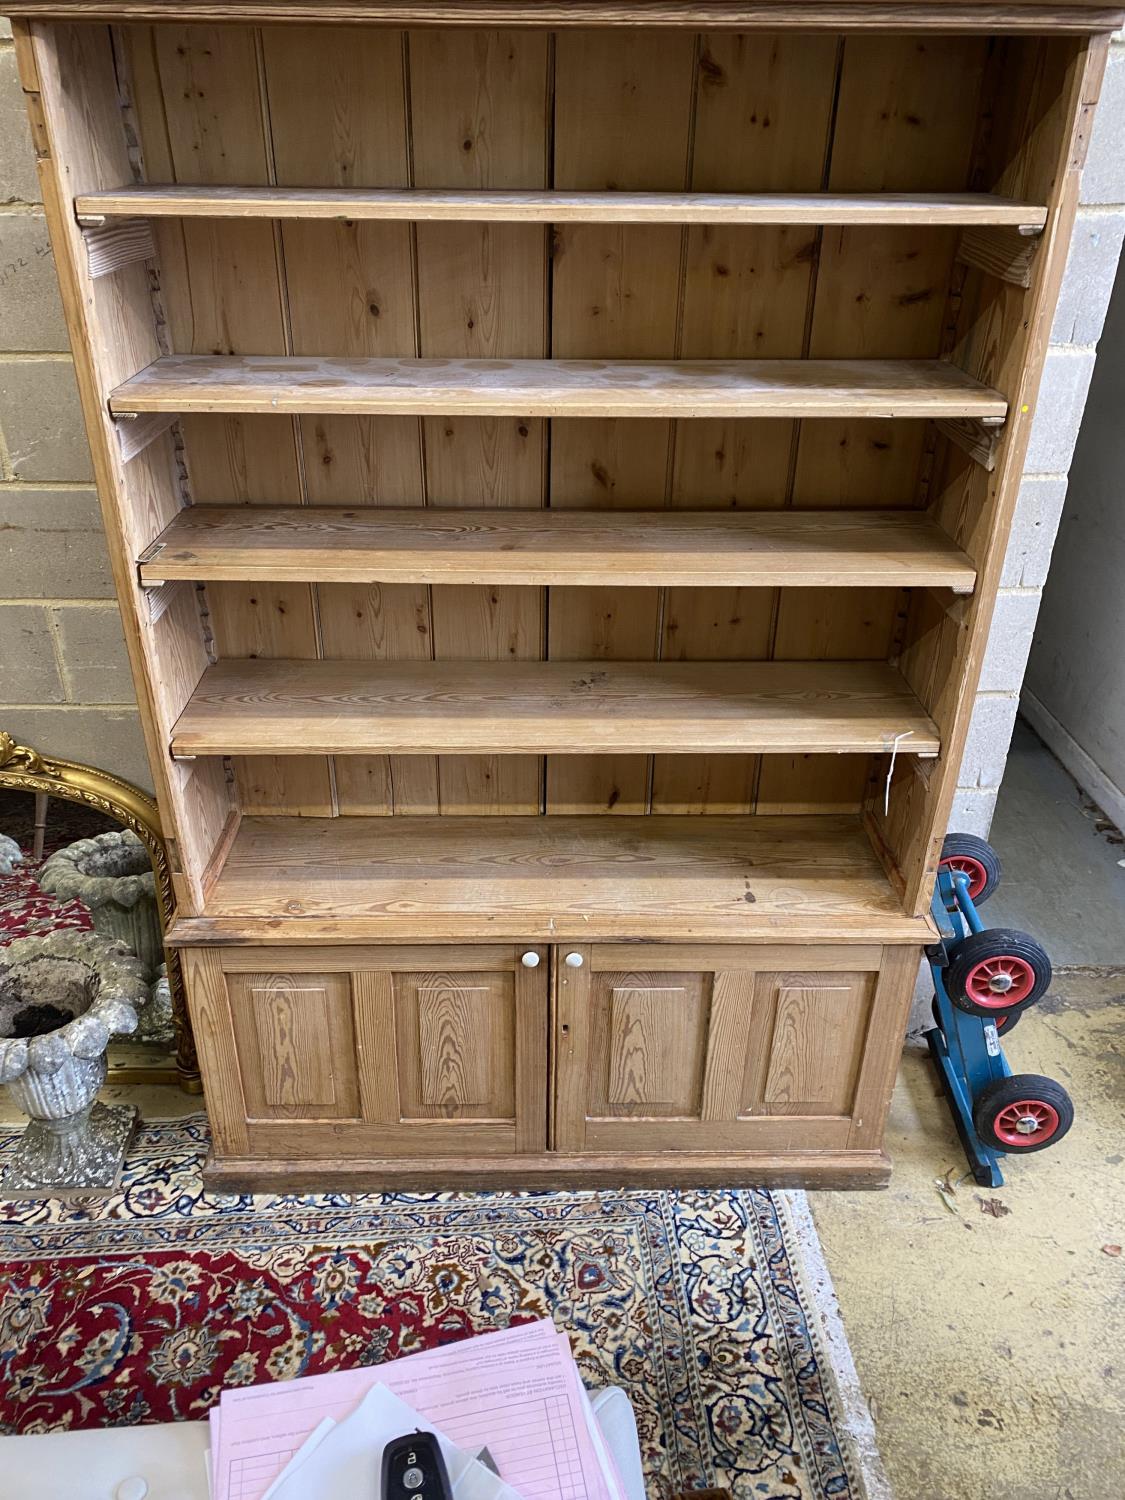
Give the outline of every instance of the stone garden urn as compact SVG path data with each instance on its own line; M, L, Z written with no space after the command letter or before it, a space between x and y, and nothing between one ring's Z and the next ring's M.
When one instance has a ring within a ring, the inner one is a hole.
M165 958L151 857L144 843L131 831L123 829L76 841L49 856L38 876L38 885L61 901L76 899L89 910L95 931L110 939L121 939L145 966L145 978L154 981Z
M107 1072L106 1051L111 1035L133 1031L149 992L141 961L127 951L124 944L90 932L59 931L43 936L18 939L0 949L0 1082L31 1121L0 1184L0 1193L15 1197L64 1189L92 1191L114 1187L136 1112L132 1106L111 1108L94 1102Z

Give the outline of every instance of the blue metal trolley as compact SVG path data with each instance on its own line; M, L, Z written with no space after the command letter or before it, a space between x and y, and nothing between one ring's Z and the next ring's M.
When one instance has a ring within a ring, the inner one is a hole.
M1056 1144L1073 1124L1074 1107L1065 1089L1052 1079L1032 1074L1012 1074L1000 1039L1012 1031L1023 1012L1046 992L1051 980L1051 961L1037 940L1011 929L986 929L977 910L998 885L1001 865L988 842L970 835L952 834L945 839L932 908L941 939L927 950L935 991L933 1010L935 1028L925 1033L976 1183L994 1187L1004 1183L999 1162L1004 1154L1034 1152Z

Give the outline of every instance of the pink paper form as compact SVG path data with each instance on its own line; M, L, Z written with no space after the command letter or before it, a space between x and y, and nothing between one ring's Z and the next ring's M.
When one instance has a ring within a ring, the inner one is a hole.
M587 1427L580 1384L573 1380L570 1355L550 1320L484 1335L382 1365L224 1392L221 1401L217 1452L214 1457L215 1500L258 1500L322 1418L343 1419L376 1383L382 1383L431 1421L457 1445L471 1451L487 1445L503 1477L527 1500L611 1500Z

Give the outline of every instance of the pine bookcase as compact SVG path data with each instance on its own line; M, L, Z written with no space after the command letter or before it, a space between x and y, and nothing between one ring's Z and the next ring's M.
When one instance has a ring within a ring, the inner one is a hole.
M996 591L1107 46L1120 11L1097 3L619 1L19 0L15 36L144 728L175 872L175 925L213 1135L209 1181L232 1188L755 1182L876 1186L888 1177L883 1128L918 960L934 933L929 904Z

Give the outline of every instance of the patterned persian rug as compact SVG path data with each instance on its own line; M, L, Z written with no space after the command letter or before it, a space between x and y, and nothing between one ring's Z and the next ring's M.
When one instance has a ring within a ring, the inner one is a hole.
M32 860L34 798L29 794L0 789L0 833L16 840L23 850L25 861L6 874L0 872L0 944L25 936L42 935L61 929L89 930L93 925L88 911L78 900L62 902L41 889L36 878L42 862ZM44 857L67 844L121 826L90 809L55 798L49 800Z
M145 1126L135 1142L120 1192L107 1200L0 1202L0 1431L18 1432L202 1418L223 1388L381 1362L483 1331L549 1315L567 1331L587 1385L623 1385L636 1409L650 1496L711 1484L728 1485L740 1500L866 1500L869 1494L850 1434L870 1427L859 1394L834 1376L851 1359L838 1331L831 1356L832 1329L802 1267L797 1235L818 1254L802 1196L749 1191L233 1196L204 1192L198 1166L207 1143L203 1116ZM15 1136L0 1138L0 1165Z

